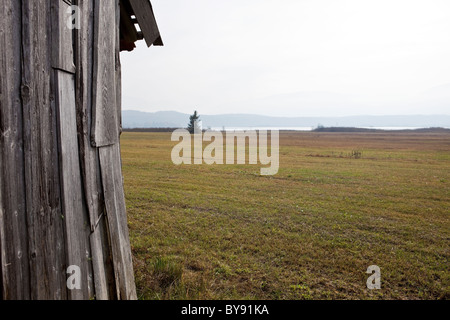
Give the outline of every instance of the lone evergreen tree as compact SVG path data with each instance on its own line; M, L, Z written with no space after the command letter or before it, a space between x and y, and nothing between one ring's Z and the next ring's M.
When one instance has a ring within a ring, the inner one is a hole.
M196 130L200 131L201 130L199 125L200 117L197 112L196 110L193 115L190 116L190 120L187 129L191 134L194 134Z

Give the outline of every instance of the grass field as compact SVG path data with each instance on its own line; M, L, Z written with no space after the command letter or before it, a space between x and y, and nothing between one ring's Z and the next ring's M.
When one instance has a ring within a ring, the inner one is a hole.
M450 274L449 270L450 242L450 133L335 133L283 132L280 137L280 170L276 176L260 176L260 165L172 165L171 151L176 142L171 142L169 133L124 133L121 140L125 189L138 295L142 299L450 299ZM371 264L381 267L381 290L366 289L367 269Z

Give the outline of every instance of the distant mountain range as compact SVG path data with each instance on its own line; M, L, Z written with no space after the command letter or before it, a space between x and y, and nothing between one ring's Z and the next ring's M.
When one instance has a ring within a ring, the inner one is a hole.
M334 127L445 127L450 128L450 115L397 115L375 116L357 116L335 117L276 117L246 114L226 114L222 115L200 115L201 117L203 128L242 127L310 127L315 128L319 126ZM134 128L186 128L190 115L172 111L166 111L151 113L127 110L122 113L122 121L123 127L127 129Z

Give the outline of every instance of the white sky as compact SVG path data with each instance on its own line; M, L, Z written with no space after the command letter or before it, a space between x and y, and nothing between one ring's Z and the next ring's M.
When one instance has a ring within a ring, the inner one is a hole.
M133 52L122 53L123 81L123 109L153 112L172 110L191 114L195 108L201 114L245 113L290 116L329 116L395 114L450 114L450 0L151 0L165 46L147 48L142 40Z

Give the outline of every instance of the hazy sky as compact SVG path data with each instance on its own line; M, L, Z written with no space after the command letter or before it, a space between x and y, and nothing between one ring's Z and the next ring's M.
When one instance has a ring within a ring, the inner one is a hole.
M165 46L147 48L143 42L131 53L122 53L123 79L123 109L154 112L172 110L191 114L195 108L202 114L247 113L290 116L329 116L395 114L450 114L450 0L181 0L151 0Z

